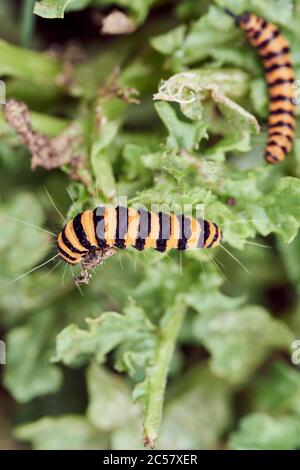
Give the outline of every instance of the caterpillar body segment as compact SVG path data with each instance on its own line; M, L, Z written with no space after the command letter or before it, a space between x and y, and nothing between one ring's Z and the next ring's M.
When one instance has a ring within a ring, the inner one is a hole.
M269 99L268 140L265 152L265 158L268 163L274 164L283 161L290 152L292 148L295 136L296 122L296 99L295 74L293 68L289 44L287 40L275 25L266 21L266 20L251 13L246 13L239 16L228 10L224 11L234 18L236 23L246 34L250 44L256 48L262 60L264 68L266 82L268 87Z
M216 247L221 243L222 233L218 226L205 220L172 213L168 214L163 212L155 213L150 211L133 209L120 206L114 207L108 207L100 206L93 210L84 211L67 223L57 237L57 246L60 257L69 264L77 264L83 261L88 255L96 250L106 250L112 247L122 249L133 247L141 252L152 247L161 253L172 249L181 250Z

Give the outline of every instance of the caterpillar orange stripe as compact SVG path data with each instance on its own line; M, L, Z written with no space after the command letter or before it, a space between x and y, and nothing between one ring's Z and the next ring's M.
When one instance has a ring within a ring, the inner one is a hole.
M226 13L233 17L240 28L246 32L249 41L257 50L263 62L266 80L269 92L269 109L268 132L268 140L265 152L265 158L268 163L274 164L283 161L286 156L291 151L295 137L296 119L296 99L295 78L290 51L289 43L283 36L275 25L267 22L266 20L251 13L246 13L239 16L234 14L230 10L225 9Z
M142 251L151 248L164 252L171 249L181 250L216 247L222 242L222 232L215 224L199 218L195 218L182 215L168 214L162 212L156 213L144 210L138 210L121 206L113 207L100 206L93 210L88 210L79 214L72 220L67 223L57 237L57 246L60 257L69 264L76 264L82 262L90 254L98 250L104 251L112 247L124 249L130 246Z

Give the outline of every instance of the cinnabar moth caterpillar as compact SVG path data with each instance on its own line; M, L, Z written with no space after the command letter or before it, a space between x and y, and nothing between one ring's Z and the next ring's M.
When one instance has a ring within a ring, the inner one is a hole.
M180 250L215 247L219 245L222 239L222 233L218 226L205 220L182 215L168 214L162 212L156 213L145 210L138 210L121 206L113 207L100 206L93 210L88 210L78 214L75 218L67 223L57 237L57 246L60 257L69 264L76 264L82 262L87 255L96 250L103 250L113 247L124 249L128 247L133 247L141 251L152 248L162 252L172 249Z
M295 135L296 121L295 76L293 69L290 51L289 43L274 24L269 23L263 18L257 16L251 13L246 13L239 16L234 14L229 9L224 10L235 19L237 25L246 32L249 42L257 49L259 54L262 59L269 92L269 109L268 132L268 140L265 152L265 158L268 163L274 164L284 160L287 154L291 151Z

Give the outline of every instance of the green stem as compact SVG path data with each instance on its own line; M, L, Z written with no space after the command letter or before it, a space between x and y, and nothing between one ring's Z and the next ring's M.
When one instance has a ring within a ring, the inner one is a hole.
M20 42L21 46L27 48L30 46L35 22L35 16L33 12L33 8L36 0L23 0L22 11L21 17L22 17L21 25L21 29Z
M187 307L182 297L180 295L176 297L174 306L166 313L161 324L161 328L154 361L154 365L147 369L145 410L144 427L144 441L145 445L149 444L152 449L156 440L162 417L163 403L170 363L172 358L179 332L184 319Z

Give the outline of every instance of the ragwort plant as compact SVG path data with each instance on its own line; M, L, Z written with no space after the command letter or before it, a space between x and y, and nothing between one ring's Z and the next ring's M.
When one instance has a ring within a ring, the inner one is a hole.
M21 16L9 1L1 3L0 75L6 86L7 102L0 116L1 207L0 264L1 339L6 339L7 365L1 366L3 394L0 405L0 447L9 449L30 444L35 449L140 449L144 444L159 449L295 449L300 447L300 370L291 362L292 343L300 335L299 308L300 270L300 141L298 135L292 152L283 163L272 168L262 160L267 134L267 91L260 59L221 7L225 6L238 13L250 10L276 23L290 41L296 73L300 77L300 0L225 0L216 2L183 0L173 4L151 0L84 0L25 1ZM204 205L206 219L216 222L223 229L223 245L235 259L222 249L163 254L152 251L141 253L130 250L116 254L94 273L91 283L80 291L74 286L72 269L57 260L11 283L20 276L55 255L55 237L66 219L74 217L79 211L118 201L118 196L126 196L130 204ZM100 32L99 11L105 19ZM118 5L118 13L110 7Z

